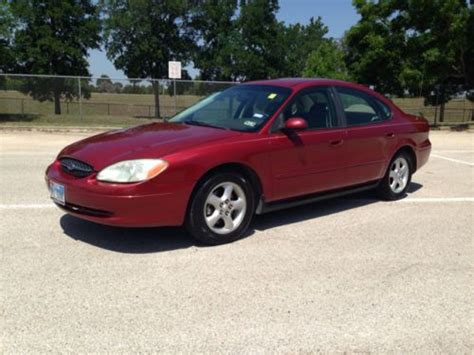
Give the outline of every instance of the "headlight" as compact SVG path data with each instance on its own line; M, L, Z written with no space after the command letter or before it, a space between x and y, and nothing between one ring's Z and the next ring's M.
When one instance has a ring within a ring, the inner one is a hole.
M109 182L126 183L133 182L137 182L153 178L163 172L168 167L168 163L166 161L159 159L140 159L134 160L122 161L109 166L100 171L97 176L97 180Z

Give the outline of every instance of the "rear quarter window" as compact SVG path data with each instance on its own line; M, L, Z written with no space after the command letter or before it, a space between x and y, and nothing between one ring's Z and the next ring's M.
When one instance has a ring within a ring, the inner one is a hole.
M370 95L358 90L338 87L336 88L345 113L346 121L348 126L354 126L371 124L381 122L390 119L392 115L391 111L388 105Z

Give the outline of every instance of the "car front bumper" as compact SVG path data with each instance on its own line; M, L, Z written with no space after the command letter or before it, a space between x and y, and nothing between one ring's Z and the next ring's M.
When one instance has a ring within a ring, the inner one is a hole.
M48 187L53 182L63 185L65 189L65 204L62 205L55 201L56 205L66 212L79 218L102 224L127 227L142 227L177 226L183 224L188 201L192 188L192 183L160 184L153 180L131 184L111 184L97 181L94 174L84 178L78 178L65 173L60 166L60 162L56 161L47 168L45 179Z

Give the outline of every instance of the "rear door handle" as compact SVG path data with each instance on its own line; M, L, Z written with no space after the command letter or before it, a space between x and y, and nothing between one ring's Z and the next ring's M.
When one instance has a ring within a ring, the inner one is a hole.
M336 140L330 141L330 145L334 147L336 147L342 145L344 141L343 139L339 139L341 140Z
M392 131L391 133L387 133L386 136L388 138L394 138L395 136L395 135Z

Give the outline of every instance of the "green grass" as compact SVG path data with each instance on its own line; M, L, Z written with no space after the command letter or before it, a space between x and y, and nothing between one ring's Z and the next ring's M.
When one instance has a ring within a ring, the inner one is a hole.
M103 103L120 104L127 103L137 105L154 105L154 95L149 94L103 93L91 93L91 97L83 101L91 103ZM11 90L0 90L0 98L23 99L31 100L31 97L25 95L20 92ZM177 95L178 104L191 104L201 97L200 96L194 95ZM168 106L174 105L174 97L167 94L160 94L160 100L163 105Z
M94 115L95 116L108 116L115 117L119 116L136 117L152 117L154 114L154 95L92 93L90 99L82 100L82 111L84 116ZM17 114L32 114L49 115L54 113L54 105L52 101L39 102L17 91L0 91L0 113ZM162 117L168 117L198 101L202 97L193 95L182 95L176 96L176 103L174 97L165 94L160 96L160 111ZM77 100L70 101L61 101L61 108L62 113L68 115L79 115L81 108Z

